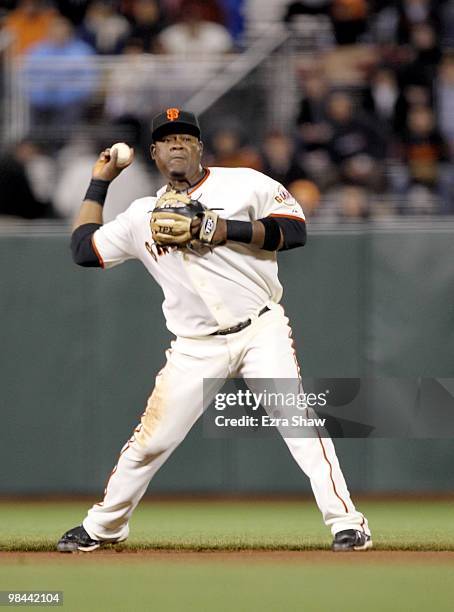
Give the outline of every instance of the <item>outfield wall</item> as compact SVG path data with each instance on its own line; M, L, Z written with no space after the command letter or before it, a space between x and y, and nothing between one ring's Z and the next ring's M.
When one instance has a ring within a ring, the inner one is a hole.
M0 259L2 286L0 297L1 399L0 492L4 494L100 492L120 448L135 425L161 365L171 336L166 332L160 305L161 292L138 263L130 262L109 272L79 269L70 260L67 231L19 231L12 228L0 234ZM280 255L281 278L285 289L284 305L291 321L304 377L454 377L454 222L441 219L385 225L361 225L332 229L313 226L307 247ZM153 487L156 492L308 492L309 486L277 435L270 439L205 440L198 425L156 477ZM454 445L451 440L340 440L336 443L351 489L363 491L446 491L454 488Z

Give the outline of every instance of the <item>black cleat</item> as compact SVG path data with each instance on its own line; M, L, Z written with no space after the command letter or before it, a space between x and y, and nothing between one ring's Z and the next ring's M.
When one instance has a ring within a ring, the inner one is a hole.
M360 531L351 529L338 532L335 536L332 545L333 552L364 551L372 548L372 541L370 536Z
M73 552L78 551L90 552L100 547L101 543L100 541L92 539L82 525L73 528L63 534L57 545L57 551L62 552Z

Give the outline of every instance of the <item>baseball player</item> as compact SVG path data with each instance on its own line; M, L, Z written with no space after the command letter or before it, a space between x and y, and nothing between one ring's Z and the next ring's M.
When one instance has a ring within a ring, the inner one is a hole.
M306 240L305 217L300 205L279 183L257 171L246 168L204 168L201 163L203 148L198 120L191 112L170 108L153 118L151 156L167 183L155 196L138 199L113 221L103 225L103 206L109 185L122 170L116 165L117 151L104 150L95 164L91 181L72 234L71 244L74 261L81 266L109 268L133 258L139 259L164 291L163 310L168 328L176 337L166 355L166 364L156 377L155 385L139 424L123 448L105 488L104 499L89 510L82 524L66 532L58 542L57 549L62 552L94 550L104 543L125 541L129 533L129 520L154 475L184 438L204 410L203 379L224 379L236 376L248 379L300 379L288 320L279 304L282 292L277 273L276 251L303 246ZM331 439L316 435L308 437L284 437L290 453L309 479L319 508L334 537L332 547L334 551L365 550L373 546L367 520L355 507L350 497Z

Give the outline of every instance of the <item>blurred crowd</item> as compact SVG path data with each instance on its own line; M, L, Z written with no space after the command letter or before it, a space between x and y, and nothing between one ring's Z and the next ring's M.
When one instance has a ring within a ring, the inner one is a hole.
M72 32L71 42L85 43L87 52L114 55L123 53L128 43L133 40L144 53L213 53L230 51L241 36L243 25L241 9L244 0L11 0L4 3L10 7L3 10L2 26L14 35L14 52L18 54L29 53L38 45L47 44L52 40L55 25L63 21Z
M5 0L10 9L3 10L1 26L14 36L14 54L34 53L43 47L79 45L76 52L84 49L86 53L93 53L103 55L122 54L132 42L144 53L194 54L227 52L232 50L241 36L243 28L242 8L243 0ZM61 36L55 36L55 28L61 28L64 22L66 30L65 45Z
M305 0L289 4L285 17L286 22L300 38L304 38L308 19L330 20L331 37L326 35L327 29L320 26L317 31L323 33L323 38L312 35L311 43L316 51L310 62L300 67L296 75L301 88L301 97L295 124L294 157L305 178L314 182L322 193L329 193L344 217L365 217L392 214L454 214L454 186L452 168L454 148L454 2L439 0L414 0L384 1L349 0L319 1ZM327 51L326 46L333 38L335 47Z
M261 134L252 134L232 117L220 117L206 139L205 164L225 166L248 166L264 172L279 181L300 200L309 216L342 220L413 214L454 214L454 179L452 171L454 148L454 0L302 0L282 5L282 20L294 44L287 49L293 55L298 98L293 118L283 130L271 127ZM81 118L84 102L99 77L89 59L97 55L121 55L132 59L128 89L134 92L134 80L138 80L133 61L144 54L184 55L195 58L247 50L246 0L21 0L11 1L2 14L1 29L13 38L13 50L38 84L31 97L32 124L71 126ZM0 156L0 187L12 196L1 200L0 213L27 217L71 217L76 211L95 153L109 141L76 132L50 150L31 135ZM118 201L109 212L112 216L134 197L147 194L155 188L157 179L147 158L141 119L119 93L104 106L110 140L124 140L136 146L138 154L134 180L117 187ZM47 75L38 71L36 60L55 57L85 58L64 75L60 89L45 86ZM136 94L142 108L147 103Z

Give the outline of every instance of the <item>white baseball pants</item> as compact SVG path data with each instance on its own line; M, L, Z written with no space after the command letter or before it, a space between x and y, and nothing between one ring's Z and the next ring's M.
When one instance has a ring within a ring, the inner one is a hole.
M102 540L125 540L129 532L128 521L147 488L151 479L185 437L203 411L203 378L224 379L228 377L259 378L299 378L299 370L289 326L282 307L271 303L270 311L257 318L245 329L237 333L199 338L177 338L166 353L167 363L157 376L155 387L149 399L140 423L122 450L118 461L107 483L103 501L90 509L83 523L84 527L92 538ZM370 535L366 518L356 510L349 493L331 439L316 437L284 438L294 459L309 478L316 501L326 525L330 527L333 535L345 529L358 529Z

